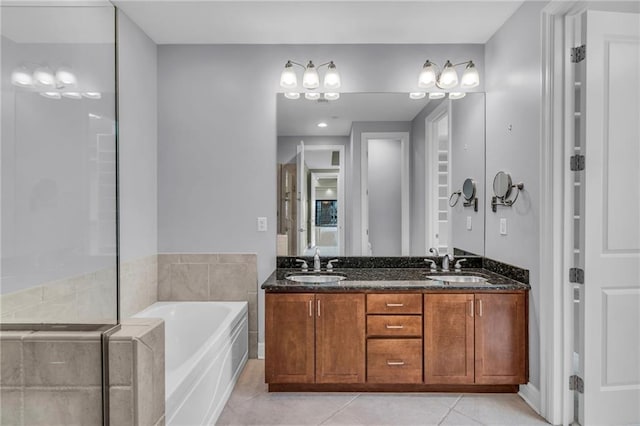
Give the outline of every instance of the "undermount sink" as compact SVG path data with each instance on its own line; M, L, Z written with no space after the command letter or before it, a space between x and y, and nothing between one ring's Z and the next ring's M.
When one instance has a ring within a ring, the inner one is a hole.
M347 276L337 274L327 275L305 274L294 274L284 277L288 280L296 282L303 283L322 284L333 283L345 280Z
M451 283L475 284L488 285L492 285L488 283L486 278L480 276L468 275L427 275L426 278L433 281L441 281Z

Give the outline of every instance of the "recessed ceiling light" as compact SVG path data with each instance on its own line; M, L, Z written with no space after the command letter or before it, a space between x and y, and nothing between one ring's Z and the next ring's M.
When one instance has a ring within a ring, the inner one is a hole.
M410 99L416 100L423 99L426 95L426 93L424 92L410 92L409 95Z
M325 122L321 122L316 125L321 128L325 128L329 125Z
M445 97L447 95L443 92L432 92L430 93L429 94L429 99L441 99Z
M449 94L449 99L453 99L452 100L464 98L466 95L466 93L464 92L452 92L450 93Z

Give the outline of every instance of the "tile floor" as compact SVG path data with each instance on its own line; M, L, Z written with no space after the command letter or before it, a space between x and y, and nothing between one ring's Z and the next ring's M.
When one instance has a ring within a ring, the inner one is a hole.
M516 394L452 394L417 393L403 394L351 393L268 393L264 380L264 362L260 360L249 360L227 404L218 420L217 425L449 425L547 425L546 421L538 415Z

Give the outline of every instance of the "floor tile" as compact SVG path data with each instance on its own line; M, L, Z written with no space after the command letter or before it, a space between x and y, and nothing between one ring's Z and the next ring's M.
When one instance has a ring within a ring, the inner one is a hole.
M530 408L517 394L465 394L455 406L453 410L486 425L544 425L548 423Z
M260 395L267 395L268 393L266 384L264 381L264 361L253 359L249 359L246 364L244 369L240 376L230 397L227 403L228 406L235 407Z
M483 425L482 423L464 415L455 411L456 410L451 410L445 418L439 425L444 426L476 426Z

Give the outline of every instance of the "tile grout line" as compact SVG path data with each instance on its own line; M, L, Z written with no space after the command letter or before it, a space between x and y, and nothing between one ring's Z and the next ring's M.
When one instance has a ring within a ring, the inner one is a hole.
M448 407L448 410L439 421L437 424L440 426L446 419L449 415L454 409L454 408L463 397L463 396L461 393L452 405Z
M324 424L333 418L338 414L344 410L356 400L362 394L358 393L350 400L346 402L343 406L338 409L327 418L319 423L318 424L318 425L322 425Z

